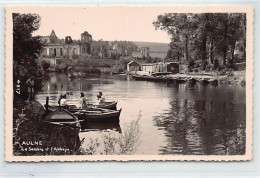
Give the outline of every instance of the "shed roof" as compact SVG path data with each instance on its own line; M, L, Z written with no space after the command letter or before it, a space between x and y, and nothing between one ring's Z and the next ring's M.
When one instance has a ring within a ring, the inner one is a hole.
M139 65L137 66L141 65L135 61L131 61L126 65Z

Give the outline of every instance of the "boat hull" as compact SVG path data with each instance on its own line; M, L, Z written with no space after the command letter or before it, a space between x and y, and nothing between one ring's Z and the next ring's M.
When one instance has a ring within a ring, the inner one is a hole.
M77 109L73 110L68 110L78 117L79 120L87 121L92 122L119 122L119 119L121 112L122 109L116 111L112 110L102 109L95 109L95 108L91 110L89 109L85 110L81 109L82 110Z
M101 108L105 109L116 110L117 108L117 101L112 101L114 102L104 102L104 104L94 105L96 108Z
M52 125L59 126L57 127L62 127L67 129L67 133L70 135L75 135L79 134L80 128L80 124L79 120L75 115L64 109L60 107L58 107L58 108L46 116L45 121L46 122Z
M117 110L117 103L119 102L115 101L111 101L113 102L104 102L104 104L95 105L91 104L86 105L88 106L83 107L83 109L95 108L99 108L113 110ZM63 108L66 109L73 109L78 107L75 105L69 105ZM57 106L49 106L49 110L53 111L59 107Z

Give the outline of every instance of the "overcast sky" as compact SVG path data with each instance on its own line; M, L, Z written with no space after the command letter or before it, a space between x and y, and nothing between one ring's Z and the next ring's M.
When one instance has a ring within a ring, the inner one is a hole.
M85 31L88 31L92 36L95 41L100 39L112 41L113 40L141 41L152 42L161 42L170 43L170 37L165 31L157 30L157 32L151 23L157 19L157 15L166 13L163 8L125 7L78 7L70 8L72 7L60 8L55 7L41 8L33 8L23 9L23 12L38 13L41 17L41 25L38 31L33 34L38 35L45 36L49 35L53 29L59 38L63 38L66 36L70 36L74 39L80 39L80 34Z

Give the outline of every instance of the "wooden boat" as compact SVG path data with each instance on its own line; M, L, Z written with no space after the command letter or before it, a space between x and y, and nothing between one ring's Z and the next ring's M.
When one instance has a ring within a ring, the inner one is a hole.
M117 109L117 105L118 101L113 101L109 102L105 102L101 104L97 105L91 104L86 104L88 105L83 108L83 109L94 108L99 108L106 109L115 110ZM77 106L75 105L68 105L61 108L65 109L77 109ZM53 111L59 107L60 106L55 106L51 105L53 106L48 106L48 109L52 111Z
M46 116L45 121L52 124L68 127L75 132L72 133L77 134L78 134L80 129L80 124L78 119L75 115L64 109L60 107L57 107L59 108L55 110Z
M116 110L117 109L117 105L118 101L112 101L110 102L102 102L102 103L97 105L93 105L91 104L86 106L86 108L94 108L92 107L97 108L108 109L112 110Z
M119 119L121 112L122 109L115 111L116 110L111 110L98 108L94 108L80 109L76 108L74 109L69 109L69 113L70 112L78 117L79 120L95 122L119 122Z

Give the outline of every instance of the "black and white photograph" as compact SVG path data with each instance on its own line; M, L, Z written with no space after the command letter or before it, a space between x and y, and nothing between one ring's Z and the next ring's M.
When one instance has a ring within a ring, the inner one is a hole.
M252 159L252 91L253 69L253 9L249 7L195 7L153 6L149 7L135 6L83 6L73 7L51 6L11 6L6 9L6 161L106 161L110 160L123 161L183 160L192 161L235 161Z

